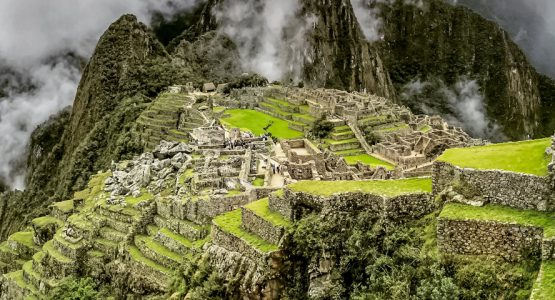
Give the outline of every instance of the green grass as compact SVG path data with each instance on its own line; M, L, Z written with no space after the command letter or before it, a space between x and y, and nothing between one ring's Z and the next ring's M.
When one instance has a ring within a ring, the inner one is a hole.
M535 299L555 299L555 261L543 261L542 263L541 270L543 274L540 280L536 284L534 288L538 288L534 294Z
M214 224L219 227L224 231L229 233L241 239L253 247L265 253L275 251L279 249L277 245L269 243L258 236L253 234L246 231L241 228L242 218L242 212L240 208L231 212L221 215L217 217L213 220Z
M424 125L426 126L423 126L420 128L419 129L420 132L426 133L432 130L432 127L428 125Z
M34 242L33 239L33 233L29 231L30 232L17 232L8 237L8 241L13 241L32 249L37 247Z
M240 194L244 192L240 190L229 190L227 194L225 195L230 196L235 196Z
M5 277L14 281L20 288L25 289L29 288L31 291L31 288L24 279L23 270L18 270L20 271L17 271L10 273L4 275Z
M450 149L446 150L437 160L447 162L459 167L486 170L502 170L542 176L546 176L548 173L547 166L551 159L545 155L545 150L551 143L551 138L520 142L506 143L466 148Z
M291 223L285 219L278 213L271 211L269 207L269 198L265 198L260 200L256 201L244 206L247 209L253 212L258 216L268 221L274 225L282 227L287 227L291 226Z
M261 187L264 186L264 179L262 178L256 178L252 183L253 186L257 186Z
M136 243L143 242L148 248L157 253L161 255L171 259L179 263L182 259L182 257L178 254L172 251L163 245L155 241L150 237L137 235L135 238Z
M353 138L352 139L342 140L324 139L325 142L330 145L338 145L343 144L356 143L360 142L357 140L359 139Z
M87 252L87 254L89 257L96 258L101 258L105 256L106 255L102 252L94 250L91 250Z
M373 194L388 197L393 197L406 194L419 193L431 193L432 187L432 183L430 178L410 178L412 179L392 180L380 180L358 181L301 181L288 186L292 191L309 193L315 195L326 196L330 196L337 193L358 192Z
M354 165L359 161L364 164L368 165L372 167L376 167L380 166L384 167L388 170L392 170L394 169L394 165L390 164L391 163L386 162L367 154L360 154L362 155L350 156L346 156L345 158L346 162L350 165Z
M225 126L239 128L244 131L249 131L257 135L265 134L263 128L267 126L271 122L273 122L272 126L267 130L275 137L285 139L291 139L303 137L303 133L298 131L294 130L288 128L288 122L284 120L253 110L233 109L226 112L230 117L221 119L221 120Z
M125 197L125 202L130 205L134 206L142 202L155 200L154 199L154 195L153 195L145 189L141 189L141 195L138 197L137 198L130 196Z
M50 216L46 216L42 217L36 218L32 220L33 225L37 226L38 227L43 227L50 224L55 224L59 226L63 225L63 221L57 218Z
M460 220L465 220L469 219L476 220L492 221L512 223L516 223L521 225L542 227L544 230L544 236L548 238L555 237L555 213L542 212L530 210L521 210L499 205L486 205L482 207L477 207L456 203L450 203L445 206L440 215L441 218Z
M75 263L75 261L70 258L67 257L60 253L54 246L52 240L50 240L43 245L43 250L53 257L58 261L66 264Z
M342 132L350 132L348 133L352 132L351 128L347 125L341 125L343 126L338 126L333 128L333 132L337 133Z
M151 268L159 271L163 273L169 273L170 269L166 268L163 266L144 256L137 247L133 246L128 246L127 250L134 261L140 262Z
M213 112L216 113L220 113L225 111L226 109L226 107L218 106L214 106L213 108Z
M61 211L65 213L71 212L74 208L74 202L73 200L69 200L67 201L57 202L52 204L53 207L55 207Z
M194 247L193 246L192 242L183 236L175 233L170 230L167 228L163 228L159 230L160 233L180 243L185 247L190 249Z
M287 107L292 107L294 106L290 103L284 100L280 100L273 98L268 97L267 99L271 102L275 103L273 104L277 104Z

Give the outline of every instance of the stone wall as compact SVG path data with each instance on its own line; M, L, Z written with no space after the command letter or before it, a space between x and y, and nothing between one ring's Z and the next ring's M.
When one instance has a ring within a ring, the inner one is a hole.
M248 257L262 266L266 265L268 260L273 256L279 256L278 254L270 253L264 253L253 247L240 238L223 230L215 224L213 223L211 234L213 244L218 245L230 251L240 253L243 255Z
M432 178L433 182L433 194L436 195L452 185L455 188L459 186L468 193L482 196L485 200L495 204L504 205L520 209L532 209L542 211L551 211L555 210L555 204L553 198L553 193L550 187L550 179L546 177L495 170L486 170L464 169L457 167L445 162L434 162Z
M495 255L503 257L510 261L518 261L524 258L537 257L541 256L542 247L543 229L538 227L526 226L489 221L473 220L454 220L439 218L437 230L438 246L441 252L452 254L475 255Z
M267 242L277 245L279 245L282 237L285 231L283 227L275 226L263 218L258 216L253 212L245 208L242 208L242 225L243 229L253 233L257 235Z
M331 196L318 196L302 192L296 192L286 188L284 195L284 202L290 206L292 211L291 214L292 220L298 220L304 216L307 212L327 210L347 212L359 211L362 210L373 213L378 217L394 220L413 219L418 218L432 211L434 206L431 196L429 194L421 193L410 194L393 197L386 197L370 194L355 192L335 194ZM280 212L287 212L288 209L285 208L276 210Z

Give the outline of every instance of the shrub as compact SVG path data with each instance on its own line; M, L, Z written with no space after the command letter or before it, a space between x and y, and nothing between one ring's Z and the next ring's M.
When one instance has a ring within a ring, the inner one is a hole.
M245 74L240 76L226 86L223 91L224 94L230 94L233 89L239 89L247 87L251 87L268 86L268 80L260 75L256 74L249 75Z
M323 118L321 118L316 121L313 125L310 132L313 137L318 138L324 138L328 137L330 133L333 129L333 124Z
M104 299L108 296L103 292L99 291L99 287L92 278L89 277L85 278L70 278L63 280L59 286L49 292L46 299L53 300L63 299L66 300L89 300Z

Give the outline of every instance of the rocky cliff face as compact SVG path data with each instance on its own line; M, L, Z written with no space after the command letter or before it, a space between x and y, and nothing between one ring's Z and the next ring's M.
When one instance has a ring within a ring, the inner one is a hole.
M304 80L312 86L319 87L335 88L345 90L367 91L382 96L394 99L396 94L383 61L380 53L364 39L350 2L344 1L324 0L326 1L302 1L303 13L307 15L314 15L316 19L313 30L309 33L309 60L305 65Z
M509 138L518 139L539 134L541 105L538 75L521 50L498 25L485 19L468 9L461 7L454 7L438 0L429 0L421 7L399 4L381 6L384 23L385 40L381 47L386 66L394 83L398 89L416 78L427 80L431 77L439 77L449 85L456 83L464 75L477 80L485 97L487 115L502 125L504 132ZM407 103L415 108L418 103Z

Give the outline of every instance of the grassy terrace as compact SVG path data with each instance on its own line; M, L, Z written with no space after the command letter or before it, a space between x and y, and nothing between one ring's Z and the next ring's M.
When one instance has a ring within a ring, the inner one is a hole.
M32 224L38 227L43 227L50 224L55 224L59 226L62 226L64 222L61 220L51 216L43 216L45 217L40 217L32 220Z
M538 282L536 282L534 295L534 299L555 299L555 261L543 261L541 268L542 276Z
M345 158L346 162L350 165L354 165L358 162L368 165L372 167L377 167L381 166L386 168L388 170L392 170L394 169L394 165L390 164L391 163L386 162L367 154L360 154L362 155L350 156L346 156Z
M545 150L551 143L551 138L544 139L520 142L506 143L466 148L452 149L448 149L437 159L464 168L471 168L483 170L502 170L542 176L548 175L547 166L551 159L545 155Z
M386 197L393 197L406 194L421 193L431 193L432 187L432 183L430 178L410 178L412 179L392 180L380 180L358 181L301 181L288 186L292 191L309 193L314 195L325 196L330 196L337 193L355 192L359 192L378 195Z
M17 232L8 237L8 241L11 241L16 242L32 249L37 247L34 242L33 239L33 232L28 231L26 232Z
M127 250L132 258L132 259L136 261L144 264L150 267L163 273L170 273L170 269L163 267L165 266L159 265L159 264L144 256L137 247L133 246L128 246Z
M271 211L269 207L269 199L264 197L264 199L257 201L251 203L243 207L253 212L258 216L268 221L274 225L284 227L288 227L292 224L287 220L285 219L278 213Z
M544 236L548 238L555 237L555 213L542 212L530 210L521 210L499 205L488 205L481 207L477 207L456 203L449 203L444 208L440 215L441 218L460 220L465 220L469 219L476 220L493 221L522 224L521 225L542 227L544 230Z
M273 123L268 130L272 135L278 138L289 139L299 138L303 136L304 133L294 130L288 128L288 122L284 120L253 110L233 109L225 112L231 116L221 119L222 123L227 126L239 128L244 131L249 131L257 135L265 134L263 128L269 125L270 122L274 122Z
M242 218L242 212L240 208L231 212L221 215L217 217L213 220L214 224L222 230L231 234L241 239L251 246L263 252L269 252L276 251L280 248L276 245L269 243L258 236L253 234L246 231L241 228Z

